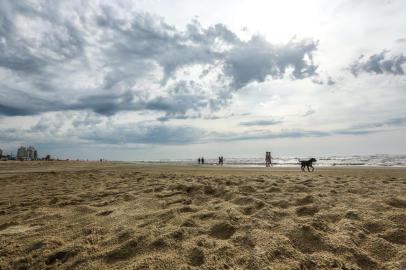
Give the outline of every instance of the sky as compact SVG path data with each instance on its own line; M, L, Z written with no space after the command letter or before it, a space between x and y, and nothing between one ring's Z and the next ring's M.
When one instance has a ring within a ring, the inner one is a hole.
M20 145L34 145L41 156L49 154L55 157L76 159L149 160L194 158L199 156L262 157L267 150L278 156L298 156L390 154L406 154L406 114L406 0L277 1L241 0L150 0L138 1L20 0L2 0L0 4L0 149L7 153L15 153Z

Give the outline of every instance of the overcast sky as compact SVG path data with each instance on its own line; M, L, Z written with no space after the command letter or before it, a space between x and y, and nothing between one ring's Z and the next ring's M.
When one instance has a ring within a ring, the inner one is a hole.
M0 149L15 153L19 145L35 145L41 156L49 154L63 158L100 158L126 160L208 157L261 157L266 150L278 156L344 155L351 154L406 154L406 0L321 1L187 0L101 1L45 1L1 0L0 5Z

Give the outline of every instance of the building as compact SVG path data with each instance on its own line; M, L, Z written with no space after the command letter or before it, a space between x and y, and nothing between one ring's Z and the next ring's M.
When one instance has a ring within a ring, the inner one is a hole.
M36 149L32 146L27 147L21 146L17 151L17 159L22 160L37 160L38 158L38 153Z
M20 146L22 147L18 148L17 153L17 159L21 159L23 160L27 159L27 151L26 147Z
M33 146L29 146L27 149L27 158L30 160L37 160L38 158L37 151Z

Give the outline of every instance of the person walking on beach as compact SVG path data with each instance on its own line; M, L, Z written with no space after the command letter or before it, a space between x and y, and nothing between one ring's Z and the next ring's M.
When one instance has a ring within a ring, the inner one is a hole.
M198 160L198 164L201 164L201 158L199 156Z
M204 158L202 156L201 160L201 164L204 165Z
M221 165L222 167L223 163L223 157L221 156L218 158L219 162L218 160L218 165Z
M266 167L270 167L272 165L272 161L271 152L266 152L266 156L265 159L266 163Z
M268 159L269 161L268 154L270 152L266 152L265 161L266 167L268 167Z

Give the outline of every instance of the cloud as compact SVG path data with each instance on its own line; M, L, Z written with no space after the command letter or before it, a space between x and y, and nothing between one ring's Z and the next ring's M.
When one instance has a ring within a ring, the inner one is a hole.
M0 115L11 116L21 116L32 115L47 111L62 110L67 109L64 104L57 100L53 100L50 98L37 96L33 94L26 93L17 89L9 88L5 86L0 83Z
M278 78L289 76L293 79L303 79L315 75L317 68L313 61L313 55L317 48L317 42L310 40L292 41L281 45L270 44L264 37L256 36L244 41L222 23L204 27L196 19L186 25L185 29L179 29L169 24L161 17L133 9L129 3L109 3L66 1L49 2L1 1L0 6L0 80L0 115L13 116L30 115L69 110L91 111L108 116L124 111L157 111L161 120L208 117L231 103L235 92L252 82L262 82L269 78Z
M284 122L283 121L275 120L256 120L252 121L240 122L239 125L244 126L268 126L275 125L279 124Z
M128 91L120 94L116 93L100 94L86 96L79 99L79 101L69 106L72 109L90 109L95 112L104 115L111 115L117 113L118 111L131 110L137 110L133 101L134 97L132 93Z
M166 144L171 145L195 143L201 141L201 140L205 133L203 130L189 126L170 126L162 124L154 125L139 124L135 125L129 124L117 125L112 128L104 128L93 130L90 132L81 135L81 139L92 141L105 144Z
M73 23L62 16L61 7L58 3L31 3L23 1L2 1L0 4L0 66L18 72L22 72L30 74L41 73L47 66L58 63L61 63L73 58L78 57L83 54L84 46L84 41L81 36L81 32Z
M356 76L363 72L373 74L382 74L403 75L405 74L402 66L406 63L406 57L401 54L399 55L388 55L388 51L385 50L380 53L376 54L366 57L362 55L350 65L350 70L353 75Z
M315 76L312 80L311 79L312 83L320 85L325 85L325 84L329 86L335 85L336 83L331 76L328 76L326 80L325 78L323 82L323 79L316 77Z
M303 117L307 117L308 116L316 113L316 111L310 107L309 107L307 111L301 116Z
M209 140L214 141L235 141L254 140L269 139L290 138L313 137L321 137L330 135L330 132L312 130L308 131L309 130L283 130L279 131L259 130L253 130L255 131L243 132L226 132L222 133L216 132L210 133Z
M240 132L214 132L208 133L206 140L211 141L236 141L268 139L287 138L317 137L323 137L339 135L351 135L356 136L369 134L387 131L391 129L406 126L406 118L394 118L383 121L371 123L366 123L357 125L353 125L346 128L329 130L282 130L278 131L262 130L255 130Z
M375 122L360 124L352 126L353 129L370 129L377 128L390 127L394 127L405 126L406 124L406 118L402 117L404 118L395 118L384 120L386 121Z
M327 84L331 86L332 84L333 86L336 82L333 80L331 76L329 76L327 80Z
M253 127L245 131L240 130L219 132L211 129L205 129L190 125L173 125L169 123L156 122L122 123L115 121L108 117L101 117L94 113L82 113L71 111L67 113L49 113L41 116L37 122L32 125L9 128L0 125L0 139L3 144L16 143L45 144L44 142L57 146L68 143L77 147L84 145L154 145L169 145L200 144L227 141L237 141L271 139L314 137L323 137L341 135L351 135L356 136L392 130L406 125L406 118L395 118L377 122L362 123L345 128L328 130L316 130L290 129L270 130L265 127L276 127L276 121L264 120L245 122L239 123L244 126ZM254 129L256 125L260 129Z
M183 125L180 126L168 125L160 123L148 123L144 122L136 123L118 123L96 117L92 114L79 115L73 112L67 115L61 114L54 114L41 117L38 122L31 126L14 128L0 128L0 139L3 143L10 142L29 142L33 144L46 142L61 143L68 142L74 145L105 144L118 145L147 144L164 144L169 145L188 144L201 142L206 134L205 130L191 126Z
M287 72L288 68L292 68L291 77L294 79L302 79L316 75L317 66L313 62L313 53L317 48L317 42L311 41L295 41L293 40L284 45L278 46L273 45L268 42L261 36L253 36L249 41L240 43L227 53L224 66L225 74L231 77L234 87L239 88L243 87L251 82L264 82L267 77L282 78Z

